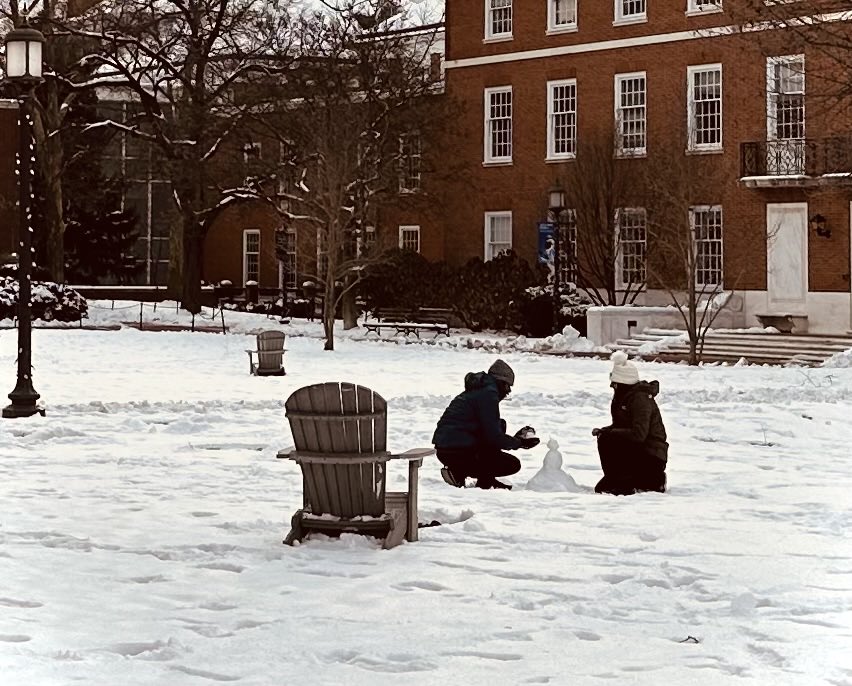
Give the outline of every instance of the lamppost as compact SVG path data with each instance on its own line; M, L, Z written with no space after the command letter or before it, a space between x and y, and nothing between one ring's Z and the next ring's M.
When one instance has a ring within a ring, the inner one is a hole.
M18 214L19 222L18 266L17 270L19 287L17 311L18 330L17 382L14 389L8 396L12 402L2 410L2 418L28 417L38 413L44 415L44 409L38 405L39 395L33 387L31 373L31 275L33 263L32 230L30 225L32 214L31 177L33 173L32 164L34 154L26 105L33 89L42 79L42 51L44 36L37 30L25 25L8 32L5 39L6 71L6 80L17 86L20 93L18 112L19 148L17 155L17 171L19 186Z
M566 193L558 181L548 192L549 206L549 211L554 221L554 268L553 301L554 332L558 332L560 319L561 301L561 237L563 225L563 218L566 202Z

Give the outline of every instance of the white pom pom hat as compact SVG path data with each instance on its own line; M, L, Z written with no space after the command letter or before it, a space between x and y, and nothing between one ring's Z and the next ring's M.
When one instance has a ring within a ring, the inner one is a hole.
M610 356L613 363L613 368L610 374L610 381L613 382L628 385L632 385L639 382L639 373L637 367L628 361L628 357L626 353L622 351L616 351Z

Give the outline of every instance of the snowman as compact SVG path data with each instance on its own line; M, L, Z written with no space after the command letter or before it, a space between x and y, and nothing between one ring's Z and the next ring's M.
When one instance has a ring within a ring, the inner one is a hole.
M544 458L542 467L535 476L530 479L526 486L527 490L543 492L578 492L582 490L570 475L562 470L563 457L558 450L558 442L551 437L547 444L548 450Z

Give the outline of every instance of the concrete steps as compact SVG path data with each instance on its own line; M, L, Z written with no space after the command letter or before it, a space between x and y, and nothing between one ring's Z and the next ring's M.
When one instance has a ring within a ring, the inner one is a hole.
M808 366L817 366L837 353L852 349L852 336L807 334L774 334L756 331L709 331L706 336L702 359L706 362L737 362L742 359L755 364L796 364ZM689 347L687 342L676 337L685 337L684 331L651 328L625 339L620 339L606 347L612 350L619 349L637 357L667 361L688 360Z

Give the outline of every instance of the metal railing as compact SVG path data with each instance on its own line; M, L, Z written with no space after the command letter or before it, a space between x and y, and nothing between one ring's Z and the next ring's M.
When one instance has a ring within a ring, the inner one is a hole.
M741 177L771 176L802 176L815 177L833 174L852 173L852 135L827 137L819 139L800 139L742 142L740 148L741 160Z

